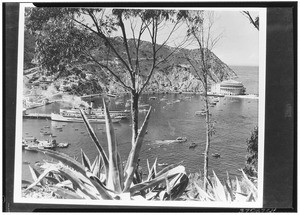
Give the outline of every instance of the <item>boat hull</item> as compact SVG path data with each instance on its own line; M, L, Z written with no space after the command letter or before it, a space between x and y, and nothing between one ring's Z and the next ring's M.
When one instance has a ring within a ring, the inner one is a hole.
M65 117L61 115L52 113L51 115L51 119L52 121L67 122L82 123L84 122L82 118L76 117ZM87 120L91 123L96 123L103 124L105 123L105 119L89 119ZM119 123L121 119L111 119L113 123Z

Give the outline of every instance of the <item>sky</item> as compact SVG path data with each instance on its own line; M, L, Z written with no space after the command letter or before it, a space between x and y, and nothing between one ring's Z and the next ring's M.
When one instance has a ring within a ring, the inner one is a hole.
M237 65L258 66L259 62L259 31L251 24L250 24L249 20L238 11L221 11L216 13L217 19L215 22L216 28L223 32L221 38L212 51L224 62L229 65ZM252 14L255 15L254 11Z
M221 60L228 65L233 66L259 66L259 32L241 12L244 9L235 9L221 8L219 9L214 9L215 19L213 27L213 31L215 35L222 35L217 43L212 50L217 56ZM181 40L186 34L186 29L179 29L176 33L177 41ZM165 37L166 38L170 30L167 25L160 33L163 42ZM147 36L142 36L142 40L150 41L150 37L146 35ZM258 14L258 11L251 11L251 13L255 18ZM125 23L126 29L131 29L129 23ZM127 30L128 38L131 38L130 34L130 30ZM121 35L121 31L115 34ZM158 39L158 44L162 44L160 42ZM90 21L86 21L90 23ZM140 24L139 22L137 26Z
M227 10L221 10L214 11L215 19L213 26L213 35L217 36L221 34L221 36L219 40L212 50L222 61L228 65L233 66L259 66L259 32L242 13L241 14L242 9L238 10ZM173 38L177 37L177 45L186 34L186 29L179 29ZM157 40L160 45L164 39L168 34L171 28L166 27L160 33L161 38ZM251 15L255 17L258 15L258 11L251 11ZM145 36L141 38L144 40L150 41L149 37ZM188 46L188 48L199 48L196 46ZM172 40L176 41L176 39L172 39ZM167 44L172 46L171 44Z

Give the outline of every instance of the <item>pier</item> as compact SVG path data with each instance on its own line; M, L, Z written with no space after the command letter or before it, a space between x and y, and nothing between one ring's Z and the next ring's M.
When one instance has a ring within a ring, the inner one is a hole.
M51 114L34 113L33 113L28 113L30 114L23 114L23 119L51 119Z

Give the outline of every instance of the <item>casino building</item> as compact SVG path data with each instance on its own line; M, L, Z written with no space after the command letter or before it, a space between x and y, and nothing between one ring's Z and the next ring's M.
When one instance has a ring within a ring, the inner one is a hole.
M243 84L241 82L233 80L226 80L220 83L214 84L211 87L211 92L214 94L233 95L244 95L245 93L245 88Z

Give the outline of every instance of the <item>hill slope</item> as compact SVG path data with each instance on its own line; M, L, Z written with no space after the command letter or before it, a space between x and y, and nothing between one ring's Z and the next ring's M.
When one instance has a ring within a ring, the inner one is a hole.
M202 90L202 85L200 81L195 78L195 75L186 59L187 55L190 58L196 58L199 52L197 49L191 50L181 48L175 51L168 60L160 64L154 73L145 91L186 91L193 92ZM93 73L93 79L98 83L97 87L94 80L93 84L95 87L84 93L99 93L100 88L104 91L112 91L116 93L125 90L113 82L110 77L105 74L94 62L81 62L79 59L73 66L73 68L64 68L64 71L68 70L68 72L61 73L58 68L59 76L53 81L60 84L63 82L68 84L68 80L67 76L74 75L78 76L80 73ZM216 81L221 81L236 77L236 73L223 62L213 53L211 53L213 59L212 62L212 75ZM139 53L140 74L141 78L145 80L151 66L152 43L145 41L141 41L141 49ZM99 43L99 48L92 50L94 57L99 60L106 60L110 61L114 64L116 73L123 78L124 82L127 82L123 66L112 53L107 54L105 45ZM34 43L32 42L32 38L27 35L25 39L26 55L29 57L25 59L27 65L29 66L34 54ZM167 46L162 46L157 54L158 61L163 59L175 50L174 48ZM115 37L110 39L120 54L125 56L125 51L122 45L122 39L119 37ZM129 39L128 42L133 60L136 55L134 47L134 40ZM200 72L201 70L201 66L197 65ZM83 92L78 92L78 94L83 94ZM73 70L75 66L77 70ZM211 78L208 82L212 82Z

